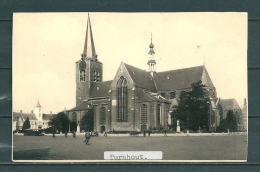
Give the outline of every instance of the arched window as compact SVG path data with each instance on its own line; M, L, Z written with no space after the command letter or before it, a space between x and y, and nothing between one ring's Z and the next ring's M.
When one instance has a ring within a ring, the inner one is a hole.
M96 71L94 69L93 76L93 81L96 82L97 81L96 78L97 74L96 76Z
M106 121L106 112L105 107L101 107L100 112L100 125L105 125Z
M127 121L127 83L126 79L122 76L122 78L121 76L117 83L117 104L118 120L120 122Z
M143 104L141 106L141 122L142 124L146 124L147 122L147 105Z
M80 82L84 82L85 80L85 70L81 70L80 73Z
M156 121L157 125L160 125L161 123L161 108L160 104L157 104L156 111Z
M73 111L72 118L72 122L77 122L77 114L74 112Z
M175 97L175 92L171 92L170 95L170 99L174 99Z
M96 75L97 75L96 78L97 82L99 82L99 72L97 70Z

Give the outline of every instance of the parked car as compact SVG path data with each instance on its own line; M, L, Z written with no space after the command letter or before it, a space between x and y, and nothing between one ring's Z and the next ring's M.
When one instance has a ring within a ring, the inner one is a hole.
M42 130L32 129L26 129L24 132L24 136L44 136L44 132L43 134Z

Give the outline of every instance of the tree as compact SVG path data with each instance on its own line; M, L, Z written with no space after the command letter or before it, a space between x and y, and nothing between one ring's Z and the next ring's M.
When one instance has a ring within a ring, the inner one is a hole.
M77 131L77 122L74 121L70 123L70 128L71 132Z
M60 112L52 119L51 120L48 124L49 125L53 127L53 130L58 130L60 132L62 131L63 133L66 129L67 132L69 129L69 123L70 121L66 114L64 112Z
M191 83L191 88L190 90L181 92L180 99L178 106L174 112L172 112L172 117L176 120L180 120L180 123L185 124L186 124L186 128L195 131L199 130L201 128L208 130L209 109L210 107L210 100L207 95L207 93L205 89L205 85L202 84L202 81L199 81L192 84Z
M227 132L229 130L231 132L236 132L238 129L237 122L235 116L235 115L232 110L229 110L227 114L226 119L221 120L220 124L217 128L217 132Z
M93 131L94 127L94 114L93 110L88 110L84 115L81 120L80 123L80 127L82 130L89 131Z
M28 117L27 117L24 123L23 122L22 130L29 129L30 127L30 121Z

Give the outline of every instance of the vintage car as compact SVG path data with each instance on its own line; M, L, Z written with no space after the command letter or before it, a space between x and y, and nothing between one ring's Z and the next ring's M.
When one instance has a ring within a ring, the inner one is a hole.
M24 130L24 136L44 136L44 132L43 134L42 130L32 129L28 129Z

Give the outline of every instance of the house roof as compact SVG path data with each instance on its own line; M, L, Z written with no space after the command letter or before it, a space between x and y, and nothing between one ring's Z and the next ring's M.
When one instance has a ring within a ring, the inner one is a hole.
M125 63L124 63L127 70L136 86L138 87L147 89L152 90L156 90L156 86L155 85L154 80L150 74L150 73L146 71L132 66Z
M28 113L13 112L13 121L16 121L18 115L19 119L21 116L23 120L26 120L28 116L29 120L37 120L36 116L34 114Z
M234 98L232 99L221 99L221 104L224 110L231 110L240 109L240 108L236 100Z
M110 84L111 86L112 80L108 81L104 81L104 82L93 83L93 85L91 86L90 93L90 98L103 97L109 96Z
M198 66L196 67L195 67L180 69L156 73L155 78L156 85L158 90L172 90L190 88L191 86L191 84L202 80L203 73L204 74L206 78L206 86L214 87L214 86L204 66ZM205 71L205 75L203 72Z
M56 116L56 114L43 114L43 120L50 120Z

